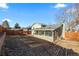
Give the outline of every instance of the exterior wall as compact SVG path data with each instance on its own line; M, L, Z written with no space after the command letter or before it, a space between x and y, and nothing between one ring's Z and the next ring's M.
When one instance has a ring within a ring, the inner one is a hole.
M63 24L55 29L41 29L39 28L39 29L32 29L32 35L39 38L42 39L52 42L54 41L64 37L65 28ZM36 31L37 31L37 32ZM35 32L36 32L36 33ZM44 32L44 33L43 33ZM36 34L37 33L37 34ZM52 34L51 34L52 33Z
M39 28L43 27L42 26L41 24L34 24L31 29L32 29L32 36L34 32L34 29Z
M79 41L79 32L65 32L65 37L63 37L67 40L70 40Z
M35 34L34 32L32 36L33 36L47 41L52 42L54 41L53 36L53 31L49 30L50 31L46 30L33 30L37 32Z
M29 31L27 29L23 29L23 31Z
M35 24L31 27L33 28L31 29L40 28L43 26L41 24Z
M33 35L33 36L41 39L51 42L55 41L53 39L53 36L49 37L50 36L38 35Z

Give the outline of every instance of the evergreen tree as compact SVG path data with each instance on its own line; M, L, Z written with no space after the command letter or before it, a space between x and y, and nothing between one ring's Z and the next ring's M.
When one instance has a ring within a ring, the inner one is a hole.
M9 28L9 24L7 20L6 20L2 23L2 27L7 28Z
M15 28L21 28L17 22L14 27Z

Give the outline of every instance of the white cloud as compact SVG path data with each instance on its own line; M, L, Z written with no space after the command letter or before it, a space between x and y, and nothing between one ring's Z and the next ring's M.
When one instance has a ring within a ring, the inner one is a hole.
M0 8L3 8L8 9L8 7L7 3L0 3Z
M9 22L11 22L11 20L7 18L3 18L5 19L2 19L2 22L6 20Z
M67 6L68 5L61 3L59 3L55 5L54 8L63 8Z

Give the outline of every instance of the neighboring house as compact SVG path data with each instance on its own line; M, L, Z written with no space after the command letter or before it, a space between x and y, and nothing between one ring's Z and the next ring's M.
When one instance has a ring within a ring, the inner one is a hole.
M35 23L32 25L32 29L39 28L46 27L46 25L44 24L39 23Z
M63 24L58 25L60 24L56 25L48 25L44 27L43 28L42 24L34 24L32 28L32 35L39 38L44 39L48 41L53 42L53 41L62 37L64 36L62 36L63 34L63 28L64 28Z
M23 31L28 31L28 29L26 28L22 28Z
M34 29L38 29L44 27L46 27L46 25L39 23L34 23L31 27L32 32L32 36L34 32L35 33Z
M25 28L22 28L23 32L23 34L27 34L25 35L30 34L31 34L31 28L29 27Z

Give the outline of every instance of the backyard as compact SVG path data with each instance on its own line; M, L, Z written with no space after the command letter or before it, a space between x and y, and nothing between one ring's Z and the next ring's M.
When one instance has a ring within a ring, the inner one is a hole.
M79 55L79 54L78 54L74 52L72 51L74 50L63 48L61 47L52 43L50 43L46 41L36 38L29 36L21 36L17 35L15 36L6 36L6 39L3 46L4 47L3 52L4 50L4 54L2 55L9 56L75 56Z

